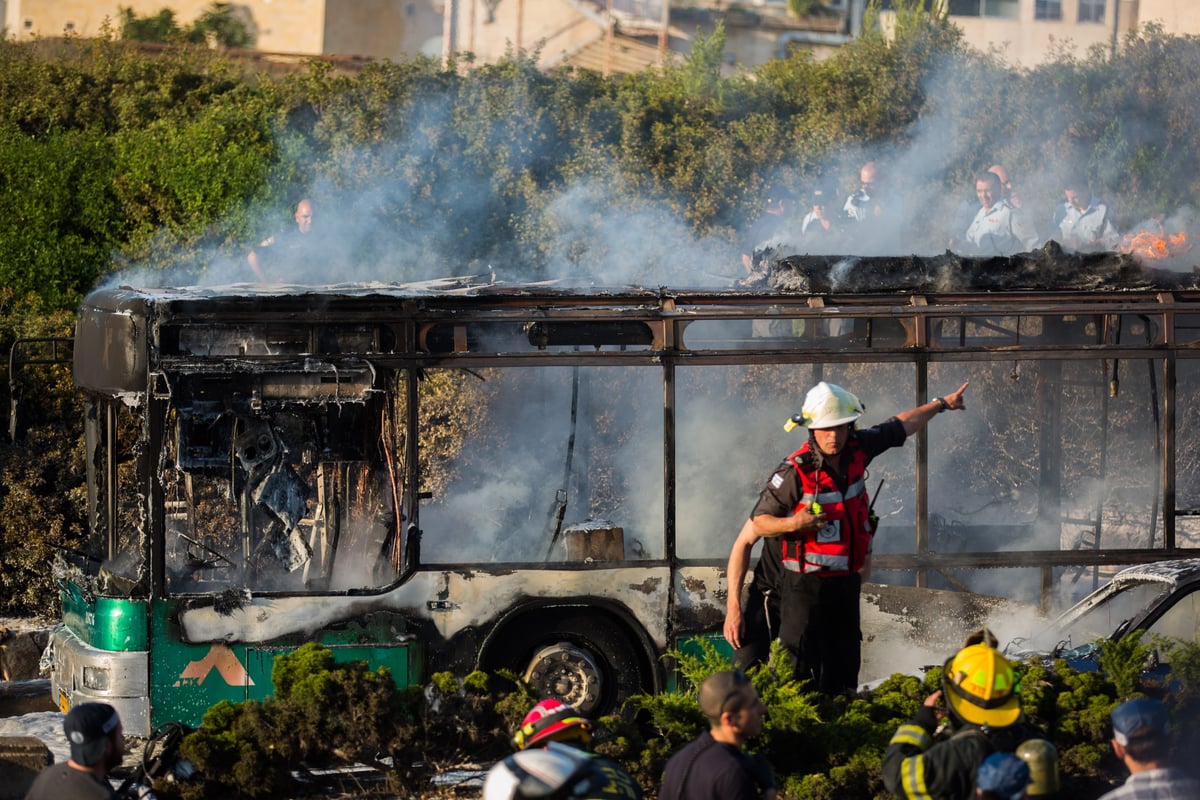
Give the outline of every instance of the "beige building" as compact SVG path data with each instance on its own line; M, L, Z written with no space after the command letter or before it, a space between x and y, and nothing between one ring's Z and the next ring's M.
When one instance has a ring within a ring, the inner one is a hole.
M353 55L398 60L424 51L434 56L441 53L442 0L234 0L233 5L242 13L255 37L255 47L262 51L308 55ZM53 37L68 34L90 37L100 34L107 19L115 28L119 7L131 8L138 16L150 16L169 6L180 24L189 24L213 4L212 0L0 0L7 35L19 39L33 37Z
M477 62L494 62L515 49L539 53L544 67L575 57L593 67L626 72L656 61L660 48L636 37L624 36L609 26L606 6L585 0L232 0L254 37L254 49L267 52L306 55L343 55L400 60L420 54L440 57L451 51L474 53ZM188 25L213 5L213 0L0 0L6 36L18 39L72 35L87 37L100 35L106 24L115 29L122 6L145 18L170 7L180 25ZM657 0L615 0L642 9Z
M1200 3L1195 0L948 0L951 20L964 31L966 41L978 49L998 48L1009 63L1033 67L1057 52L1068 50L1081 57L1093 46L1109 47L1131 29L1151 23L1161 24L1166 32L1180 34L1200 34Z
M746 3L712 0L678 1L670 11L666 37L662 36L664 0L232 0L255 36L256 50L303 55L347 55L400 60L419 54L473 53L476 63L494 62L512 51L536 52L543 68L568 63L607 72L633 71L688 52L697 29L709 33L718 19L725 23L727 68L751 67L801 47L821 58L856 36L867 0L826 0L823 16L797 20L787 15L786 0L750 0ZM1114 40L1136 26L1156 21L1169 33L1200 33L1200 0L945 0L953 21L976 49L998 48L1010 63L1031 67L1064 48L1082 56L1092 46L1110 47ZM14 38L99 35L107 20L114 24L121 6L145 17L170 6L181 24L188 24L212 5L212 0L0 0L6 34Z

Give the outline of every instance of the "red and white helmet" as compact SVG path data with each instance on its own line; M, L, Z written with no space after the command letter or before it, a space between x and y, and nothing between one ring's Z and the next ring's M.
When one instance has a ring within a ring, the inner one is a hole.
M590 733L594 724L589 720L580 716L573 707L553 698L548 698L538 703L525 717L520 728L514 735L513 741L518 750L542 746L551 741L566 742L579 741L585 746L590 744Z

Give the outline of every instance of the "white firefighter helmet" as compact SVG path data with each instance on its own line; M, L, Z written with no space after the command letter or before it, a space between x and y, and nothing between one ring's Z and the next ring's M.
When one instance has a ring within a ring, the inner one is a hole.
M864 407L855 395L839 386L822 381L807 393L801 415L803 423L808 429L821 429L834 427L856 421L864 412Z
M609 780L598 768L589 754L558 742L549 742L546 747L522 750L496 763L488 772L484 781L482 794L483 800L581 800L604 796L596 790Z

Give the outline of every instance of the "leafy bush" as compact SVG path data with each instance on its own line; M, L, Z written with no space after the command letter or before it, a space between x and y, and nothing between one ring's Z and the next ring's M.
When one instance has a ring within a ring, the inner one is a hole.
M178 24L174 11L164 8L152 15L138 16L131 8L121 7L119 11L119 29L121 39L147 42L166 43L183 41L198 44L210 43L233 48L253 46L256 37L252 31L253 23L244 7L239 7L227 2L212 2L192 24L185 27Z
M311 643L276 658L272 674L275 695L263 702L219 703L204 714L200 729L184 737L180 753L197 768L198 779L159 787L162 793L177 794L185 800L236 795L259 798L289 797L295 790L294 770L358 762L371 763L394 751L404 752L413 732L418 706L415 692L397 692L387 669L370 672L363 661L336 665L331 650Z
M768 708L762 734L746 744L749 750L765 755L776 770L783 796L800 800L847 797L888 798L882 782L881 758L896 727L910 719L925 698L940 687L941 667L930 668L922 678L896 674L871 690L847 697L827 698L808 692L806 685L793 679L777 643L770 662L748 672ZM1050 665L1027 663L1017 664L1023 706L1031 721L1043 730L1058 749L1065 796L1093 796L1123 772L1110 751L1108 714L1119 701L1113 681L1098 672L1076 672L1063 661ZM629 749L613 749L645 786L656 786L669 755L708 726L697 708L694 688L710 673L731 666L712 646L702 646L698 654L671 653L687 691L630 698L638 712L635 722L618 729ZM1109 648L1106 665L1118 673L1138 672L1146 659L1144 649L1127 645Z
M31 344L16 353L17 372L6 378L16 404L4 404L0 419L6 421L0 441L0 591L3 613L51 619L58 614L58 591L48 566L59 549L82 546L86 529L86 492L82 479L82 410L66 364L21 364L25 361L53 356L52 345ZM11 353L15 340L71 336L73 320L69 313L50 311L36 295L19 295L11 288L0 289L0 352ZM8 436L11 429L19 435L15 442ZM59 355L69 354L69 348L62 347ZM2 362L7 371L9 359Z
M362 663L336 664L329 649L308 643L292 653L277 657L272 676L277 695L263 702L221 703L206 712L201 728L185 738L181 753L198 767L199 780L161 787L160 795L193 799L222 796L281 797L297 791L293 771L358 762L379 764L381 754L394 757L389 790L423 793L432 773L466 761L496 760L511 750L510 734L537 699L518 675L504 672L502 684L516 688L499 696L490 675L476 672L459 679L449 673L434 674L426 687L397 693L386 671L370 673ZM885 798L880 761L893 733L940 684L940 668L931 668L923 678L896 674L871 690L836 698L819 696L792 675L781 647L776 643L769 662L747 673L768 708L762 732L746 748L765 757L775 769L782 796L803 800L849 797ZM1118 701L1113 682L1098 673L1077 673L1061 662L1051 666L1020 664L1022 701L1032 721L1044 729L1058 749L1065 796L1093 796L1121 770L1109 748L1108 714ZM622 712L600 719L592 740L595 751L621 762L652 799L669 756L708 727L696 703L695 688L710 673L731 667L714 646L702 642L698 653L671 652L681 685L680 691L633 696ZM1138 663L1135 648L1112 649L1109 664L1119 670ZM1177 722L1188 711L1172 699ZM1183 729L1182 736L1195 737L1194 725Z

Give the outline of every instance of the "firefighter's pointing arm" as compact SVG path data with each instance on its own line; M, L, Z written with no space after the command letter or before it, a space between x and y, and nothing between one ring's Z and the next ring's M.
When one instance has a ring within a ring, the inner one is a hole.
M970 382L965 382L956 391L941 397L935 397L927 403L897 414L896 418L903 424L906 435L910 436L922 430L933 417L944 411L965 409L964 393Z

